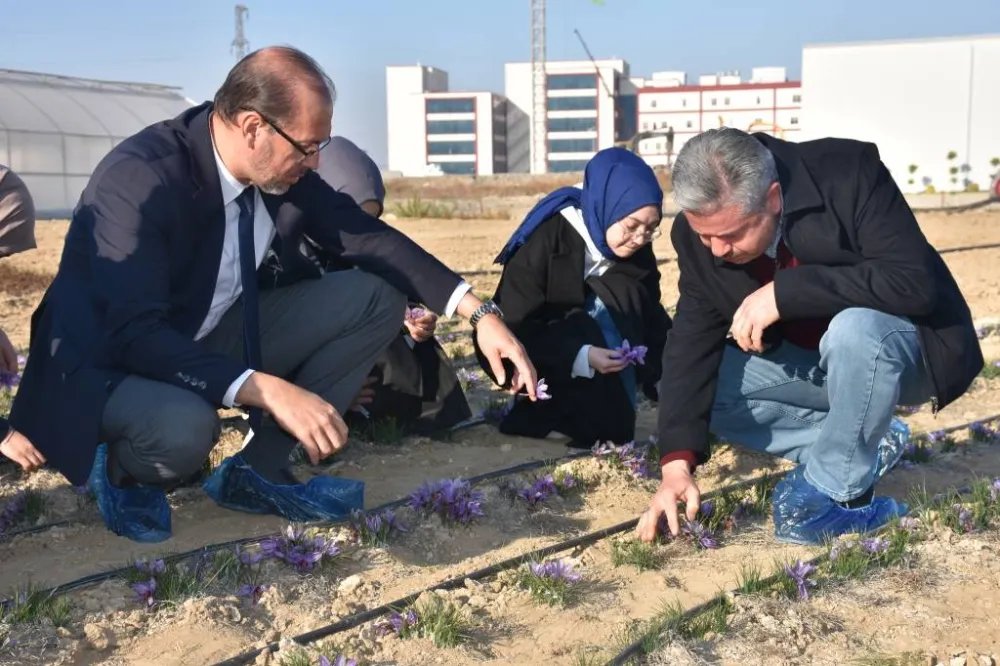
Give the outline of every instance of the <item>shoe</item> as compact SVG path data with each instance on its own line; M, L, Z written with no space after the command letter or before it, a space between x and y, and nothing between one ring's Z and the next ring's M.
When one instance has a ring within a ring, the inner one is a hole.
M324 521L338 520L350 515L353 510L363 510L364 482L328 476L316 476L307 483L278 484L267 481L253 470L239 454L226 459L203 484L204 491L222 507L250 513L279 515L293 522Z
M117 488L111 485L107 475L108 445L103 443L98 446L94 464L87 485L94 497L106 526L116 534L138 542L152 543L164 541L172 536L171 512L164 489L144 486L134 486L123 488Z
M777 484L772 498L773 506L774 534L778 541L803 545L822 545L828 540L847 533L864 533L879 529L896 517L904 516L907 512L906 504L898 503L890 497L874 497L868 506L851 509L842 506L807 482L804 476L804 466L800 465Z
M877 454L877 459L874 474L874 481L878 481L898 463L910 441L911 431L905 422L896 417L892 417L888 431L879 442Z

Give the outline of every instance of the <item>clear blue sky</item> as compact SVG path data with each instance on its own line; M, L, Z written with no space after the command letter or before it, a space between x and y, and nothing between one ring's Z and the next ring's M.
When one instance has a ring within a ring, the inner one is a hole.
M602 6L587 0L547 0L547 52L549 59L581 59L587 57L572 30L579 29L596 58L621 57L630 63L632 75L647 76L655 70L683 70L691 76L738 68L746 76L752 66L786 66L792 78L800 75L802 46L809 43L993 33L1000 32L1000 0L965 0L949 3L932 0L605 0ZM326 68L339 89L333 130L356 141L384 165L385 158L385 66L420 62L449 71L451 88L503 91L503 62L530 59L529 0L243 0L251 12L245 28L251 49L274 44L290 44L308 51ZM218 0L91 0L0 0L0 67L87 77L179 85L195 102L211 98L235 60L229 48L234 35L233 2Z

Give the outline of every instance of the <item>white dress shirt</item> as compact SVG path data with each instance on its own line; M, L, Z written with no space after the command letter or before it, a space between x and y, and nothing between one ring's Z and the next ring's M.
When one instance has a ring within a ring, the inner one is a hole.
M236 303L242 293L238 229L239 207L236 200L248 186L239 182L226 167L213 143L213 152L220 178L221 192L225 215L225 229L221 262L213 298L207 315L195 337L196 341L202 339L216 327L224 314ZM259 268L273 240L276 230L273 221L264 204L259 190L255 189L254 228L255 265ZM255 370L249 368L232 383L223 398L223 405L228 408L235 406L236 393ZM463 280L452 294L446 306L445 317L453 316L463 296L473 287Z
M593 275L600 276L604 274L612 264L612 261L603 256L596 246L587 229L580 209L575 207L569 207L562 210L561 214L579 234L585 242L585 247L583 279L585 280ZM594 378L594 371L589 362L589 351L593 345L582 345L574 361L571 376L577 377Z

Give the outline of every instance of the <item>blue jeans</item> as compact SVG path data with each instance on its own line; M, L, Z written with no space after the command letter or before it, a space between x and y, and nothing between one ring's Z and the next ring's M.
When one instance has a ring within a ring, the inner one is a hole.
M763 355L752 355L728 345L722 360L710 427L716 436L752 449L776 455L805 466L805 480L836 501L847 501L862 495L872 486L879 442L887 432L896 405L917 405L929 401L934 392L924 363L918 331L908 319L862 308L850 308L835 315L816 352L785 343Z

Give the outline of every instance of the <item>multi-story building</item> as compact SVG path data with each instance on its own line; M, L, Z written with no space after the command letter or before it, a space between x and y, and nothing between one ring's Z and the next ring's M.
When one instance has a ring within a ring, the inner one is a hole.
M422 176L440 173L485 175L507 172L507 102L503 97L490 92L449 92L447 71L415 64L415 66L387 66L386 81L387 88L388 162L389 170L408 176Z
M614 145L621 136L629 137L634 132L635 100L628 79L628 64L620 59L592 61L549 61L545 62L546 80L546 163L548 172L565 172L582 171L587 162L597 151ZM505 64L505 94L508 101L508 170L512 172L530 172L533 140L532 105L532 66L529 61Z
M876 142L883 161L900 187L908 193L926 190L948 191L986 189L999 168L993 161L1000 159L1000 35L993 35L832 44L807 45L803 50L804 139L834 136Z
M699 76L697 84L688 84L685 72L657 72L648 79L632 79L631 83L637 88L637 122L639 134L652 133L639 141L638 152L651 166L671 165L674 157L686 141L695 135L710 128L725 126L751 131L759 131L796 141L801 128L802 110L801 81L788 81L784 67L753 68L750 80L745 82L737 72Z

